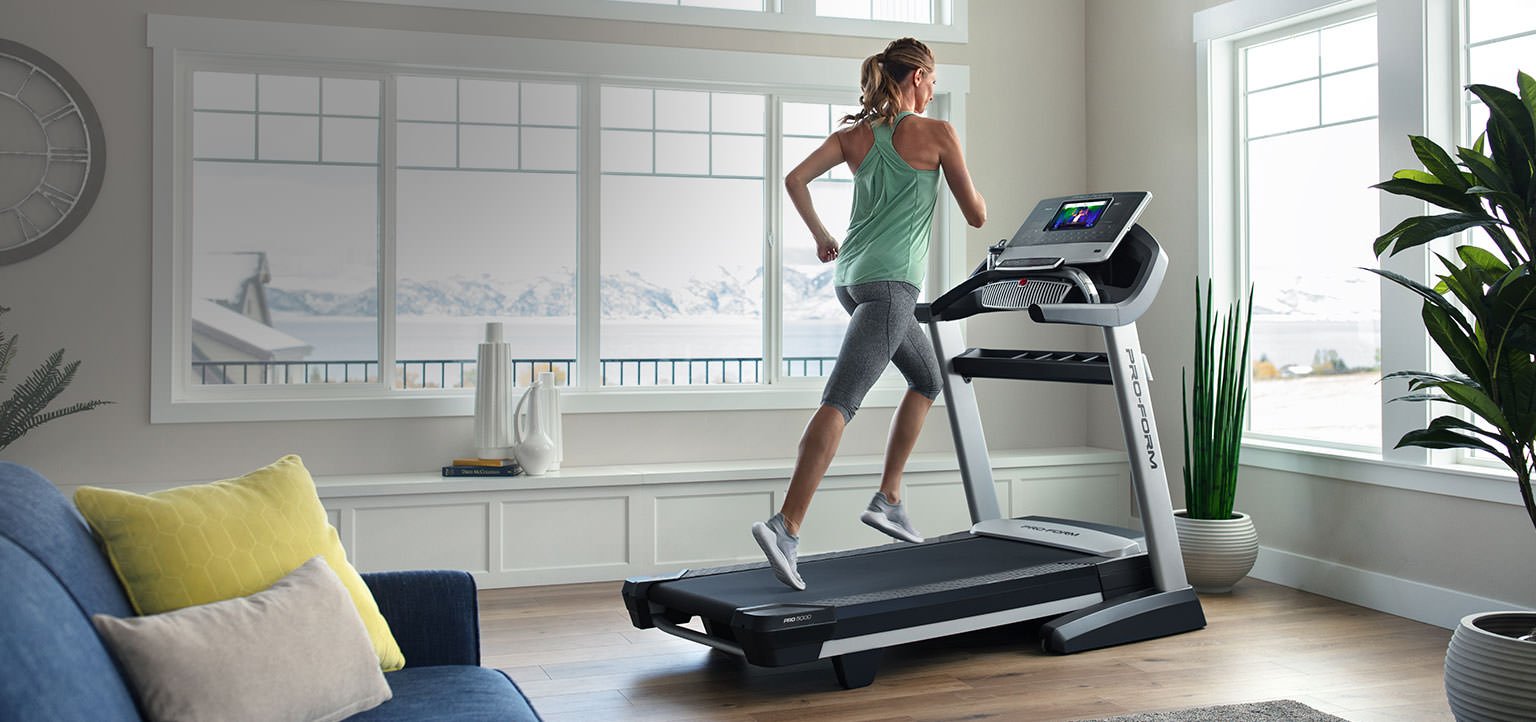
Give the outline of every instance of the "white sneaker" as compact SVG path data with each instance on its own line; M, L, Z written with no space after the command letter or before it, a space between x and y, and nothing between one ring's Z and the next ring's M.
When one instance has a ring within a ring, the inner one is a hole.
M924 541L923 537L912 525L906 514L903 503L891 504L882 492L877 491L866 509L859 518L866 524L896 539L909 542L920 543Z
M796 590L803 590L807 587L797 571L797 557L798 537L788 533L786 523L781 513L777 513L766 522L755 522L752 527L752 535L764 553L777 579L786 585Z

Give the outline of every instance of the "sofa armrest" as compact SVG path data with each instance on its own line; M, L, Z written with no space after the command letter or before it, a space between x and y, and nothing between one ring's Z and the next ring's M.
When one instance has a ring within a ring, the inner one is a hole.
M405 658L408 667L480 664L480 650L477 594L473 577L464 571L428 570L424 571L397 571L366 573L362 575Z

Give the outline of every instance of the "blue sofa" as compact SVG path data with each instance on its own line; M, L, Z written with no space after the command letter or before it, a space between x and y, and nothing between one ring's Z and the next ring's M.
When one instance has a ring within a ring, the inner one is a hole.
M123 617L134 614L122 588L92 533L70 502L46 479L24 466L0 461L0 661L0 720L109 721L141 720L131 689L89 620L94 612ZM408 663L404 669L386 674L394 698L351 719L363 721L398 720L539 720L538 715L513 682L501 671L480 667L479 629L475 583L469 574L456 571L415 571L363 574Z

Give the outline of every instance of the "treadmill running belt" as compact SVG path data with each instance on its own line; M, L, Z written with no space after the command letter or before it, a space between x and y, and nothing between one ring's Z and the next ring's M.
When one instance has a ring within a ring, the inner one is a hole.
M652 599L674 610L720 620L729 620L736 609L775 603L824 605L846 607L911 594L977 584L1080 566L1096 577L1090 566L1099 558L1077 552L989 537L965 535L917 544L894 543L857 552L800 559L798 568L809 589L795 592L776 580L766 563L715 574L702 570L698 574L656 584L651 593Z

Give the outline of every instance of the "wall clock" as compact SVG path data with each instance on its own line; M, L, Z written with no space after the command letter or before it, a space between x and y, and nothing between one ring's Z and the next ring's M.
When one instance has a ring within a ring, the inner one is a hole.
M0 265L15 263L47 250L72 232L93 205L102 183L105 156L104 136L99 117L79 83L58 64L35 49L0 38Z

